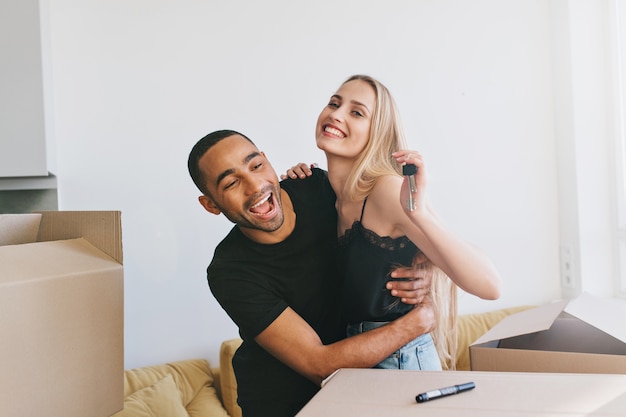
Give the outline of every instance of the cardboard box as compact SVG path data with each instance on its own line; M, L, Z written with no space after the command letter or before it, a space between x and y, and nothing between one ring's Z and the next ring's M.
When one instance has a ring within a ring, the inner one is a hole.
M0 394L1 414L6 416L93 417L109 416L123 408L123 268L120 212L43 212L37 214L0 216L0 291Z
M626 374L626 305L610 300L596 298L586 293L573 300L556 302L508 316L481 337L470 346L470 355L471 369L480 371L539 372Z
M623 417L626 409L626 375L498 372L450 371L423 371L368 369L342 369L330 377L321 389L297 415L297 417L426 417L430 416L445 417L582 417L596 416L609 417ZM475 388L461 393L420 403L414 398L419 394L468 382L475 382Z

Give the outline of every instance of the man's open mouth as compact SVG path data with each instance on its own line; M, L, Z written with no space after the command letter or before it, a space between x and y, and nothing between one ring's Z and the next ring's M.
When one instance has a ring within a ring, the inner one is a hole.
M249 211L257 217L265 218L270 217L275 213L276 207L276 202L274 197L274 193L269 192L260 200L252 206L250 207Z

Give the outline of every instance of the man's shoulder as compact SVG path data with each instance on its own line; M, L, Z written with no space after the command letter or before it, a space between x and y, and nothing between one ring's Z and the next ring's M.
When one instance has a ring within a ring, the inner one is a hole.
M244 237L239 228L235 224L230 230L226 236L218 243L217 248L232 245L238 245L239 243Z
M318 198L330 199L335 200L335 195L328 179L328 173L324 170L317 168L312 168L312 175L302 179L293 179L289 178L280 182L281 186L292 198L295 197L304 196L308 198L315 196Z
M329 184L328 179L328 174L325 170L318 168L311 168L312 175L308 176L304 178L298 178L296 179L288 178L281 181L281 185L283 188L304 187L311 187L317 185Z
M242 279L245 280L249 275L248 267L252 253L247 248L244 241L236 238L236 230L233 236L233 232L224 238L216 247L211 261L207 268L207 277L209 285L214 293L225 286L230 287L230 283L234 283Z
M243 234L237 226L234 226L226 236L219 242L215 248L211 264L209 268L216 265L220 265L225 262L237 263L241 260L246 258L247 246L249 241Z

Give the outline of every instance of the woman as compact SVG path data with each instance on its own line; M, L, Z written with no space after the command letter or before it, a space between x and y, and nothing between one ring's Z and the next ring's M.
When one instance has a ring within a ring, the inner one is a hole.
M397 302L385 288L391 268L400 264L433 269L432 298L437 310L439 325L433 333L420 336L377 367L389 368L434 370L453 367L456 345L456 285L465 291L485 299L499 298L500 278L492 263L478 250L460 239L444 226L426 200L426 166L420 152L407 150L398 110L388 89L373 77L355 74L343 83L319 115L316 128L316 144L326 155L330 182L337 196L338 228L341 261L344 272L344 310L349 323L347 332L349 336L381 326L403 314L413 306ZM402 165L414 165L417 169L414 175L415 187L411 193L412 205L408 206L409 194L407 178L402 175Z

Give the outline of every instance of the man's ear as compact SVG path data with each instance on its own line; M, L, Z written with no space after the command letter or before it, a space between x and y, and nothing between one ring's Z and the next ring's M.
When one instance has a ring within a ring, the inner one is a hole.
M213 214L218 215L222 212L209 197L205 195L202 195L198 197L199 203L203 206L205 210Z

